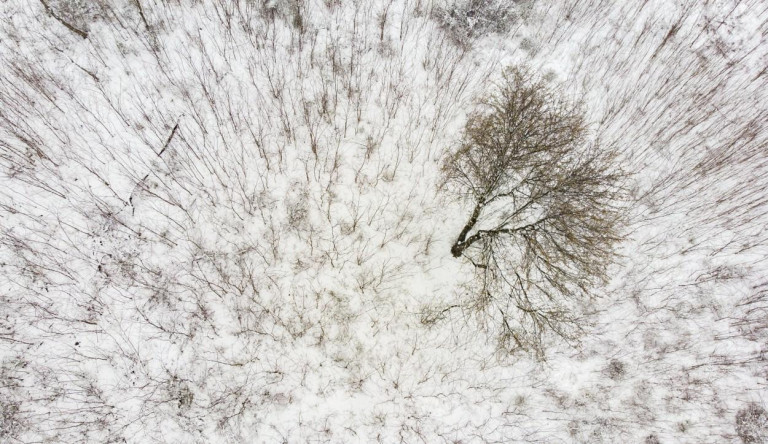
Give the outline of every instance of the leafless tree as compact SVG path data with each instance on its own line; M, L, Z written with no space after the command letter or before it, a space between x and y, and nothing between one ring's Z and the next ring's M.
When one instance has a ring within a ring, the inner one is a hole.
M458 147L443 164L447 189L469 196L475 206L451 249L452 256L469 258L480 274L482 307L500 317L502 341L505 347L541 350L542 335L548 330L571 339L581 323L576 306L590 295L590 289L605 280L607 267L615 257L614 247L621 237L624 174L614 154L588 142L583 110L579 104L562 99L559 91L525 69L508 69L494 90L482 100L480 109L470 116Z

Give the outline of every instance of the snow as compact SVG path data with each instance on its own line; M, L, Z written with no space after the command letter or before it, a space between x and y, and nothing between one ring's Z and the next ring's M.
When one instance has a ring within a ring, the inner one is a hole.
M768 142L766 10L761 1L530 2L507 34L489 34L462 47L449 37L430 11L442 4L425 0L337 1L117 1L88 11L88 39L79 38L50 16L39 1L10 0L0 5L0 270L0 442L270 443L275 442L644 442L737 443L736 414L753 402L766 408L768 208ZM506 66L523 63L561 83L568 96L585 100L593 142L618 152L632 179L631 222L609 285L596 289L587 330L575 345L549 337L545 358L497 351L494 323L473 310L472 265L449 254L472 205L440 187L440 160L455 146L468 113Z

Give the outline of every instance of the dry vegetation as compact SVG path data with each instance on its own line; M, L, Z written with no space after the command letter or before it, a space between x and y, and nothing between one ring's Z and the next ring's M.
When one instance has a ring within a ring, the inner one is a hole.
M768 9L759 0L508 2L385 0L158 1L8 0L0 5L0 441L12 443L395 442L765 442L768 236L768 108ZM527 96L544 120L523 119L542 144L534 144L513 125ZM564 341L546 330L571 338L581 329L580 342Z

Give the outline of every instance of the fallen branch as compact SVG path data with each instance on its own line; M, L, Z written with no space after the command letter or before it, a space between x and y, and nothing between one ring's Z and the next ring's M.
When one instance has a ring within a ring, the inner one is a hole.
M54 12L50 6L44 0L40 0L41 4L43 5L45 9L48 13L50 15L64 26L70 31L75 33L84 39L87 39L88 33L77 28L61 18L56 14Z
M178 122L173 128L171 133L167 140L166 141L161 150L161 151L157 154L159 158L167 148L172 140L179 127Z

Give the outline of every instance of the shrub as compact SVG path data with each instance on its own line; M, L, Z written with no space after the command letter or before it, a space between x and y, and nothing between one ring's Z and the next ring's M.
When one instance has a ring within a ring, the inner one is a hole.
M448 156L443 165L445 188L470 199L474 207L451 249L452 256L468 258L478 269L479 296L476 305L494 317L501 329L500 338L505 348L541 351L542 336L549 331L565 338L575 338L583 322L578 309L590 296L591 289L607 280L607 267L615 258L614 247L622 238L624 192L621 185L625 176L614 154L588 143L582 107L561 99L557 90L524 69L510 69L504 73L502 81L481 103L480 109L470 116L457 149Z
M186 381L181 380L176 376L172 376L172 377L168 384L168 394L170 399L177 403L179 410L184 411L188 410L191 407L194 400L194 395Z
M13 440L21 430L21 424L19 418L19 403L7 400L0 401L0 441L5 442L6 439L9 442Z
M304 26L303 12L306 7L304 0L264 0L261 4L262 14L272 20L279 18L284 21L293 25L297 30L302 31Z
M502 34L508 32L512 25L520 18L521 2L502 0L455 0L445 5L436 7L433 14L440 27L448 33L452 40L461 45L469 45L474 39L494 33Z
M24 432L25 426L22 415L22 406L18 399L23 399L19 390L21 387L22 379L19 374L19 370L21 370L28 365L27 361L19 357L7 359L0 362L0 442L14 442L19 435Z
M647 436L644 441L645 444L660 444L660 441L658 437L654 434L651 434Z
M768 412L762 407L756 403L752 403L738 412L736 416L736 432L744 444L762 444L768 442Z
M623 379L626 374L626 366L621 360L612 359L605 370L606 375L613 380L619 380Z

